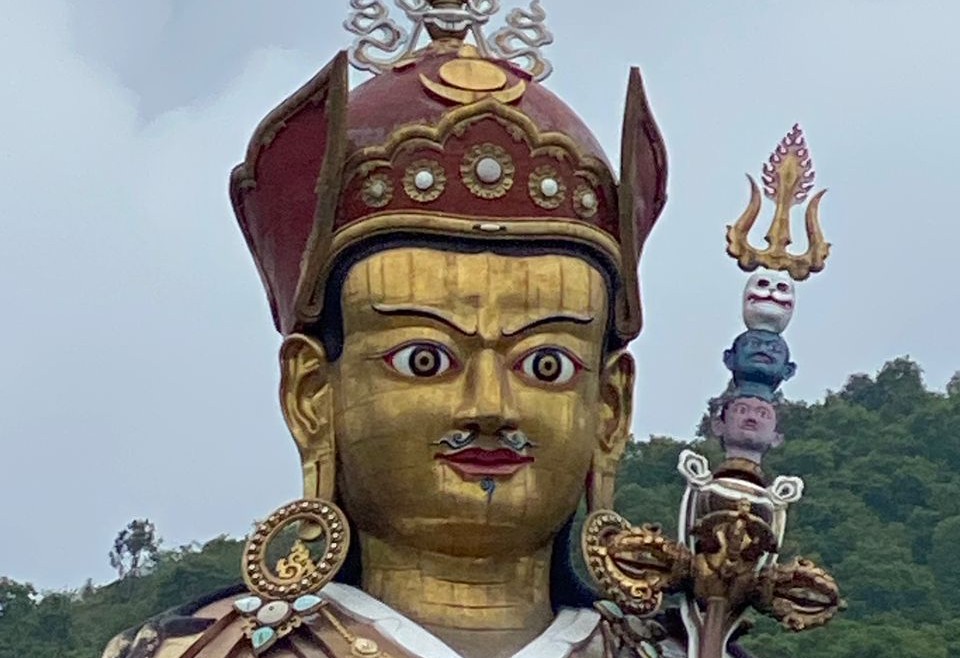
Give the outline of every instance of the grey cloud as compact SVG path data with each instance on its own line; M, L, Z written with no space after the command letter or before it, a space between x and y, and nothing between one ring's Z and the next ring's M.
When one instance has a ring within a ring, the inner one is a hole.
M225 182L258 119L350 41L340 27L348 2L176 1L145 3L43 1L5 4L0 29L0 78L3 82L0 227L0 364L0 432L6 469L0 484L0 522L15 541L0 544L0 573L53 588L111 577L105 556L115 532L133 516L150 516L170 545L245 530L252 519L298 495L298 465L276 405L277 344L260 284L228 207ZM646 328L634 348L639 364L635 433L690 436L707 400L727 383L719 355L740 330L739 297L745 277L724 254L723 230L747 202L744 172L756 174L771 149L796 120L806 128L820 183L831 188L823 204L823 224L835 250L824 273L798 287L798 310L787 335L800 370L784 388L788 396L814 399L855 371L873 371L887 359L907 352L922 363L931 382L941 387L960 364L954 332L958 278L953 251L960 235L952 195L957 132L958 47L952 33L960 8L948 3L812 1L798 6L784 3L582 2L546 1L557 44L549 50L557 71L548 83L585 117L612 156L616 155L627 67L639 63L671 156L670 203L648 244L641 266Z

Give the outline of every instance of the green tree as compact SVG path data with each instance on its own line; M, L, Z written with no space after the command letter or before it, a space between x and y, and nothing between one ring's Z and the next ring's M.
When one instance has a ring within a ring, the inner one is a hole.
M960 516L953 516L940 522L934 530L931 545L931 558L930 563L935 579L938 593L946 608L954 615L960 615Z
M814 559L835 574L850 608L827 627L793 635L762 617L744 643L761 658L952 658L960 655L960 384L948 385L948 396L926 390L917 364L903 358L886 363L875 376L853 375L843 388L815 404L782 401L778 414L786 445L769 455L766 464L770 473L800 475L806 481L805 497L790 509L783 558L798 554ZM174 549L163 548L151 523L145 520L131 523L119 536L113 552L123 566L116 582L97 587L88 583L76 592L38 592L28 584L0 578L0 656L23 658L96 658L111 636L160 612L238 581L243 540L226 537ZM661 523L667 532L674 534L683 486L675 467L681 450L691 447L717 463L722 455L714 439L683 443L663 436L630 445L623 459L615 505L633 523Z
M147 519L135 519L119 532L114 542L113 548L109 554L110 564L117 571L120 578L127 576L135 577L140 576L143 570L148 568L155 563L159 554L159 547L161 540L157 537L155 526Z

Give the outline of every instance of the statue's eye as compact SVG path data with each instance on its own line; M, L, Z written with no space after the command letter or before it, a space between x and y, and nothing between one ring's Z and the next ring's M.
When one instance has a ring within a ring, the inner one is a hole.
M789 289L789 284L788 284L784 282L781 282L776 285L778 291L783 292L787 292Z
M514 369L529 379L537 382L556 385L561 385L569 382L585 367L577 358L558 348L550 347L543 347L528 353L517 362Z
M759 279L757 282L758 287L762 288L766 288L770 286L770 281L766 279Z
M435 343L424 342L408 344L386 355L384 359L389 366L401 374L410 377L426 378L441 375L447 372L455 365L455 361L446 349Z

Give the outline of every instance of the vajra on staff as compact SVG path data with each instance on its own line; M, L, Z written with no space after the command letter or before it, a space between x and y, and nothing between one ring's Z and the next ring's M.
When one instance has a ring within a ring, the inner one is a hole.
M775 396L782 382L793 376L796 368L782 334L791 320L795 304L795 283L823 269L830 249L819 224L819 204L825 190L814 195L807 205L805 219L808 247L802 255L789 252L791 209L805 202L815 183L812 161L801 129L796 125L777 147L762 170L763 193L777 205L763 250L750 245L748 235L762 209L759 185L750 176L751 196L747 209L727 231L727 252L749 276L743 293L742 310L746 328L722 357L732 376L725 393L711 403L711 428L725 450L725 460L712 472L706 458L690 450L683 450L677 467L688 483L680 508L678 541L669 540L656 525L634 526L614 512L603 510L592 513L585 522L581 544L588 569L608 599L598 604L609 636L644 655L650 645L641 633L622 632L623 619L650 620L659 609L665 594L681 594L680 608L688 639L688 655L692 658L722 658L749 608L772 617L794 632L825 624L844 606L834 577L810 561L798 557L785 564L778 563L788 506L801 498L804 484L800 478L781 476L771 480L761 467L764 454L784 440L777 430Z

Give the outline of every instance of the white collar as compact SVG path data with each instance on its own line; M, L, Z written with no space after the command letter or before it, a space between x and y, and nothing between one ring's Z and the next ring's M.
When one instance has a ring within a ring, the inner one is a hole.
M422 658L463 658L459 654L421 626L359 589L338 583L330 583L321 590L321 595L333 602L359 621L371 623L380 634L415 656ZM512 657L514 658L567 658L576 646L586 641L597 627L600 618L597 612L587 609L562 609L548 629Z

